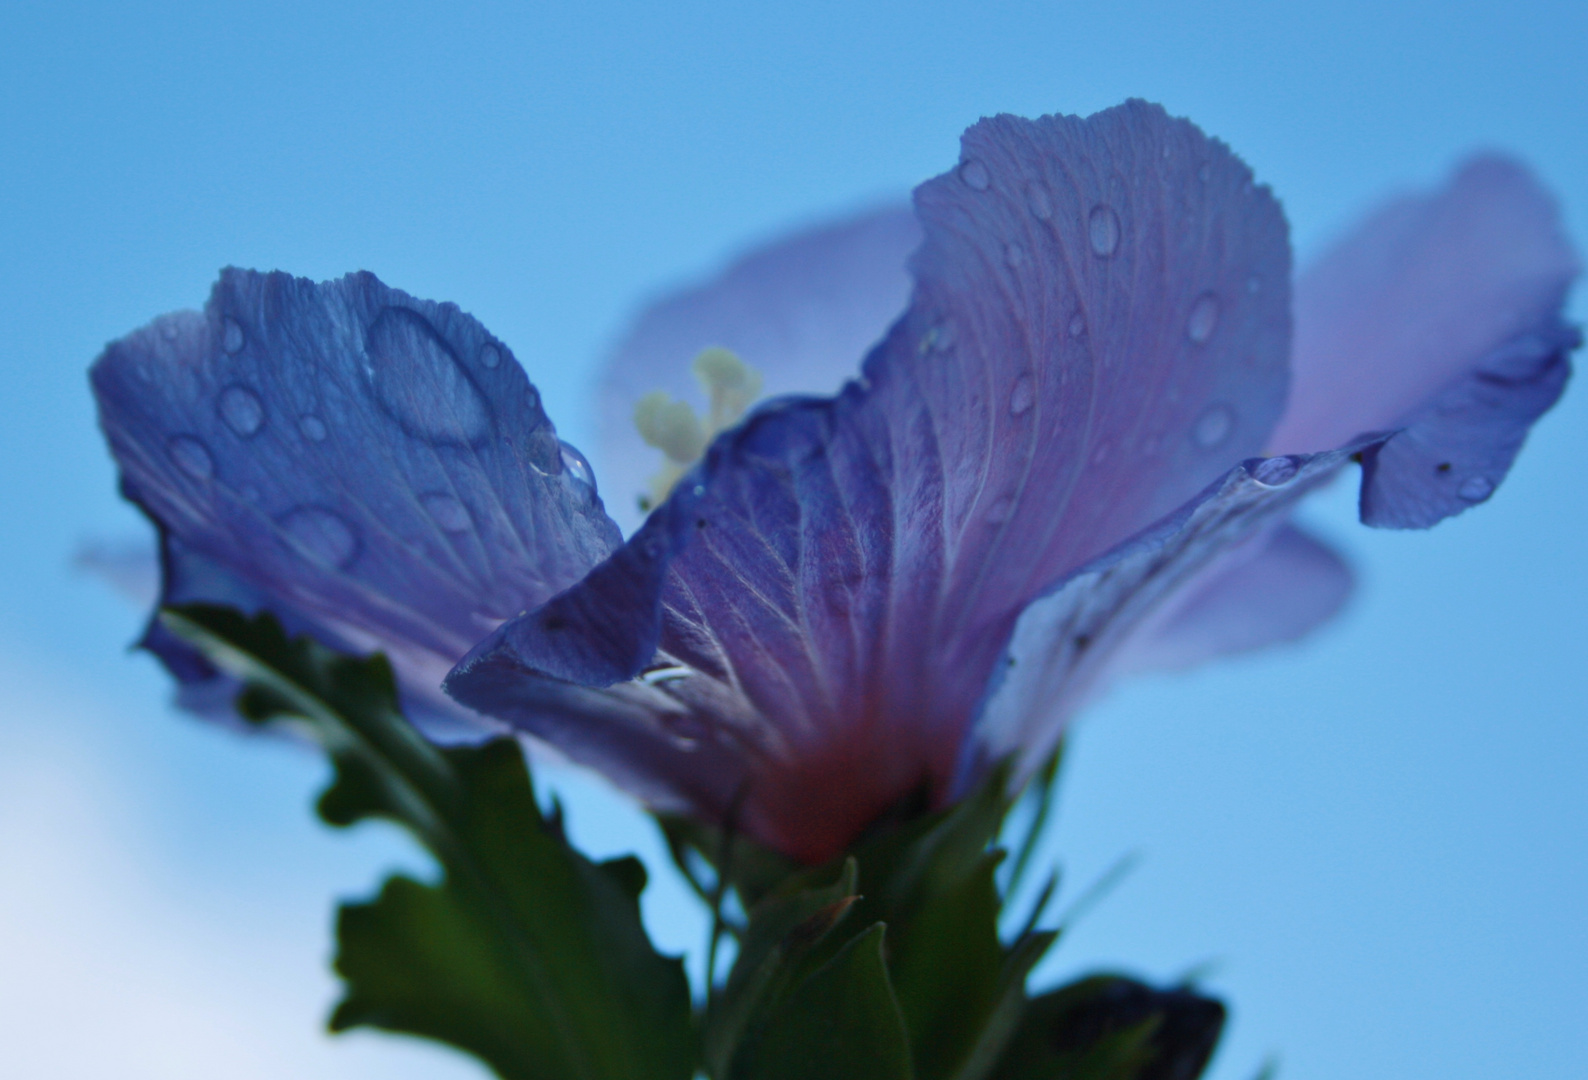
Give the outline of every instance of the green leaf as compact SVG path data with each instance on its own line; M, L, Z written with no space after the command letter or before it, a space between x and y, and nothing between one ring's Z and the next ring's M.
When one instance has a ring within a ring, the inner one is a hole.
M251 721L299 726L327 750L335 768L334 781L318 803L321 815L334 826L382 817L406 827L436 858L443 872L434 884L394 876L371 902L344 906L338 921L337 967L347 989L331 1020L333 1031L364 1024L444 1041L480 1057L506 1080L688 1080L697 1056L683 965L655 953L640 922L638 897L645 884L644 869L632 858L596 865L569 846L558 825L542 816L518 743L508 738L477 748L440 749L427 742L400 715L391 669L384 658L348 659L306 638L289 639L270 615L247 618L223 607L194 606L163 611L165 624L247 685L238 707Z
M833 884L766 897L752 910L735 965L723 990L712 998L706 1019L704 1038L706 1063L711 1076L729 1076L731 1063L747 1033L764 1025L768 1016L782 1004L791 986L796 984L812 951L844 920L855 903L856 864L850 859Z
M885 927L878 923L848 942L829 960L792 991L769 1018L765 1027L743 1048L730 1075L735 1080L912 1080L909 1040L883 957Z
M1222 1003L1182 988L1161 991L1121 976L1094 976L1036 998L1027 1005L1025 1016L992 1077L998 1080L1193 1080L1202 1074L1216 1046L1226 1016Z

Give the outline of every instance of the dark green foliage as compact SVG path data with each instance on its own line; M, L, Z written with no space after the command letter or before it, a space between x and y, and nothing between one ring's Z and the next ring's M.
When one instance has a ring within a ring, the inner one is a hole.
M992 1080L1194 1080L1202 1074L1218 1041L1227 1014L1221 1002L1184 989L1159 990L1120 976L1095 976L1033 999Z
M687 1080L697 1063L688 989L680 962L657 955L644 932L637 907L645 870L632 858L596 865L574 850L540 810L517 742L505 739L478 748L438 749L423 739L400 715L390 669L384 658L347 659L305 638L288 639L270 615L249 619L227 609L198 606L165 611L165 623L248 686L238 706L252 722L296 724L328 750L336 776L318 804L324 820L341 827L370 818L386 818L408 829L435 857L443 872L434 884L393 876L374 900L341 909L336 967L346 982L346 995L330 1019L333 1030L369 1025L444 1041L481 1057L507 1080Z

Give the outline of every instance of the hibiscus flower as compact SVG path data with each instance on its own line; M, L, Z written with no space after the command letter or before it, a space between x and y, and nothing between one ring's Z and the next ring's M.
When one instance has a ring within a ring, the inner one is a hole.
M1441 189L1382 207L1292 284L1287 225L1276 199L1227 148L1155 106L1133 101L1090 117L989 118L965 132L959 165L915 190L913 213L888 210L817 230L753 254L712 283L651 308L616 354L603 395L603 504L587 461L559 438L511 350L455 306L416 300L363 273L320 285L285 275L225 270L204 311L170 314L108 347L91 376L125 491L160 527L164 604L204 600L273 611L293 629L392 657L410 714L436 739L514 729L604 773L657 809L725 821L796 859L823 860L899 803L945 804L1009 761L1017 783L1049 756L1074 712L1113 676L1292 639L1332 615L1349 591L1350 572L1329 548L1286 521L1298 499L1360 461L1362 520L1377 527L1425 527L1489 498L1506 475L1530 426L1562 393L1579 335L1561 316L1577 265L1550 198L1520 165L1494 156L1470 161ZM202 658L153 622L143 641L190 687L226 686Z

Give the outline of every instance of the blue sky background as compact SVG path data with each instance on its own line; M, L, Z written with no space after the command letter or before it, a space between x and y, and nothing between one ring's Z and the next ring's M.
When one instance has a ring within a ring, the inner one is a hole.
M1134 95L1160 101L1229 142L1282 197L1303 257L1388 188L1432 180L1471 146L1517 151L1559 192L1578 241L1588 240L1588 9L1579 3L871 3L297 4L10 4L0 39L0 593L0 1072L13 1077L480 1077L480 1069L443 1051L368 1034L330 1040L317 1029L336 988L325 968L333 897L369 891L382 868L411 857L392 836L322 831L307 811L322 766L295 750L207 729L164 708L166 684L147 659L125 653L142 615L68 566L82 537L135 532L93 424L83 370L105 342L167 310L198 305L224 263L327 277L364 267L414 294L460 302L517 350L567 438L588 443L593 365L638 300L788 226L898 193L956 161L958 132L984 113L1090 112ZM1365 587L1346 617L1304 646L1119 690L1085 717L1074 743L1052 857L1065 864L1072 894L1130 851L1141 866L1079 925L1043 971L1050 979L1109 964L1167 979L1208 962L1234 1016L1214 1077L1247 1080L1271 1052L1289 1079L1579 1077L1588 1012L1588 664L1588 578L1583 569L1588 393L1579 385L1538 429L1512 478L1490 505L1425 535L1375 534L1356 526L1343 489L1310 512L1358 564ZM641 819L597 784L567 777L577 833L603 852L627 847ZM647 898L658 936L678 949L697 941L675 885L662 880Z

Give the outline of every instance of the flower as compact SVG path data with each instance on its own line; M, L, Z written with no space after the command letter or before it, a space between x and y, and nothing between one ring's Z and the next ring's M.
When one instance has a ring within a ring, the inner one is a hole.
M641 413L676 469L609 422L606 480L629 539L605 513L583 459L559 440L507 348L454 307L418 302L362 274L325 284L227 270L204 313L169 316L107 348L92 377L126 491L162 528L166 602L218 598L271 609L336 643L391 652L408 701L432 727L466 717L435 693L442 671L455 702L548 742L663 809L725 820L798 859L825 859L901 799L951 800L1009 758L1019 775L1041 763L1078 705L1116 674L1296 637L1339 607L1351 580L1338 556L1285 521L1296 500L1361 460L1363 520L1372 525L1421 528L1488 498L1507 472L1531 423L1560 396L1579 335L1560 316L1577 265L1548 198L1520 166L1494 157L1469 163L1442 192L1391 203L1298 280L1292 334L1289 239L1278 203L1227 148L1155 106L1133 101L1089 118L987 119L965 132L959 166L916 189L914 221L889 210L821 231L747 259L712 287L664 303L639 324L615 363L607 413L629 415L647 390L686 394L684 363L709 345L736 349L773 392L832 390L860 350L881 334L855 377L831 396L773 397L713 440L699 463L683 471L709 428L655 396ZM146 641L181 678L203 679L201 662L153 626ZM742 396L754 379L717 356L707 367ZM666 500L641 521L637 496L675 481ZM909 247L910 292L898 270Z

